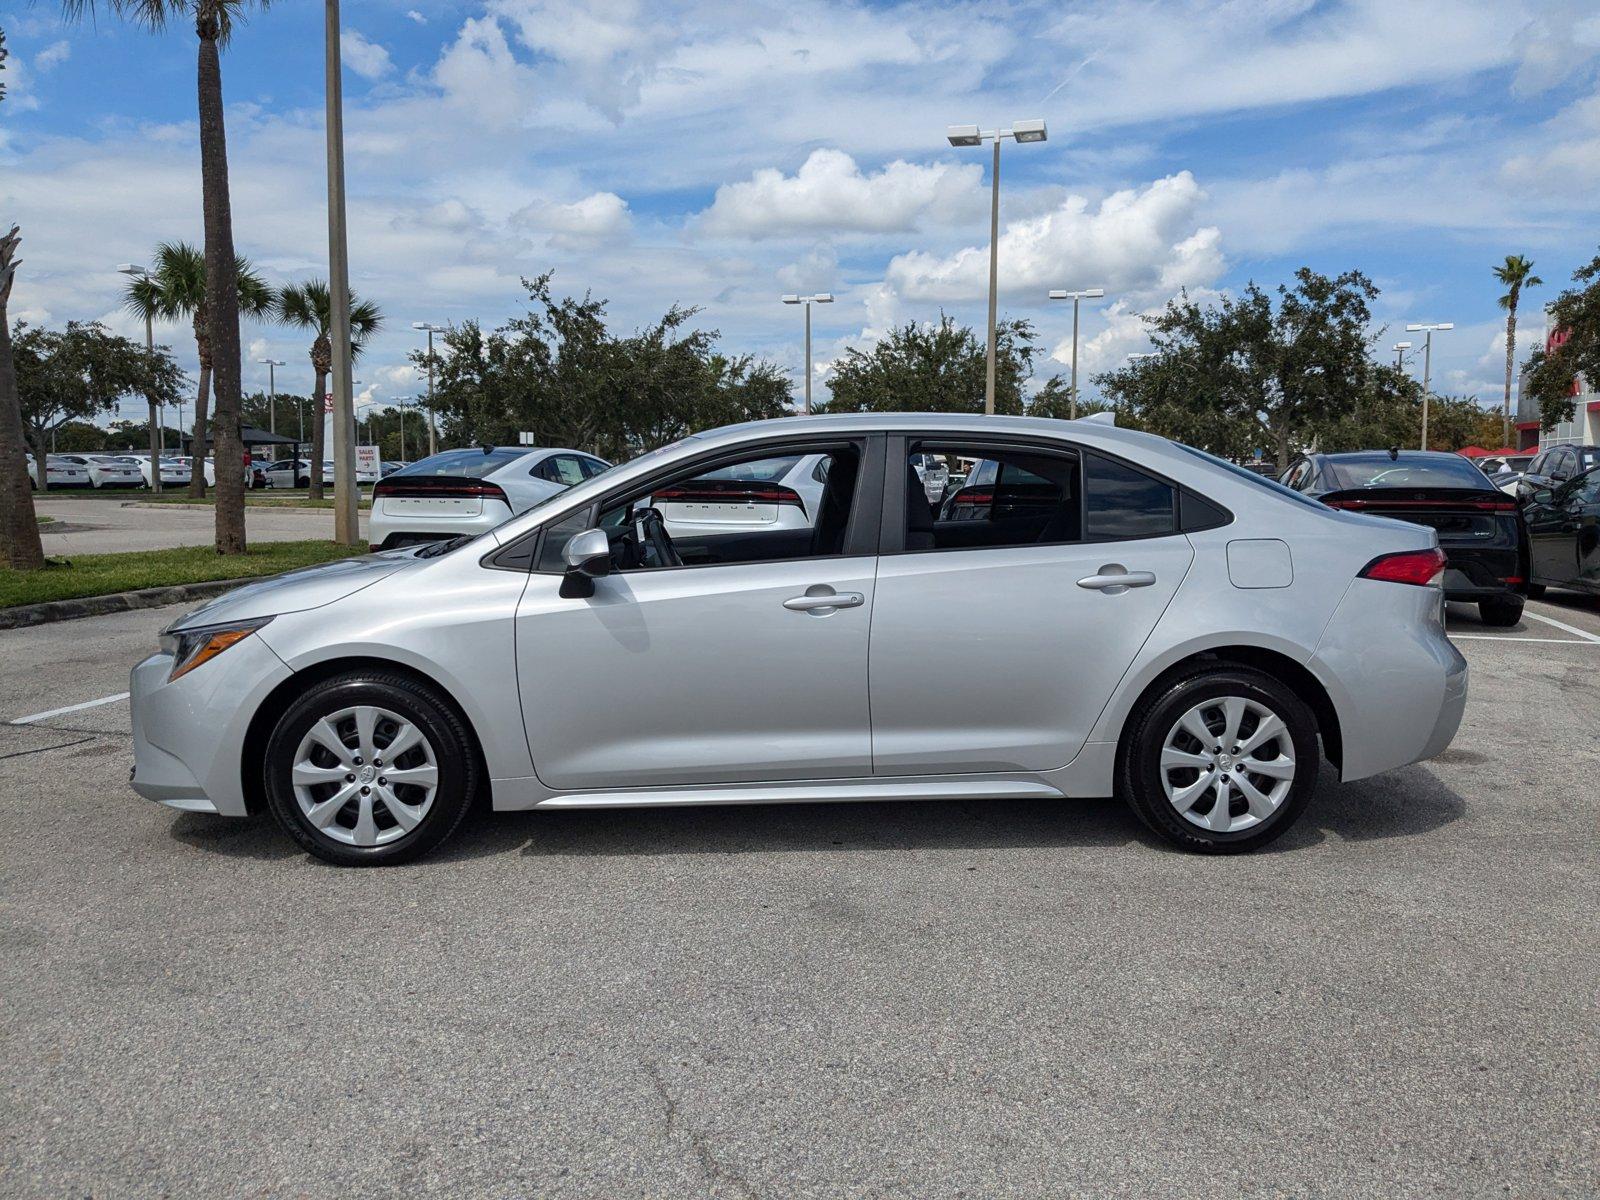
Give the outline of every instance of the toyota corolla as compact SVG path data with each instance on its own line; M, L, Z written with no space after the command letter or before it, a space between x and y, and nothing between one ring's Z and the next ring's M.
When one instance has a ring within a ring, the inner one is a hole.
M1439 754L1453 738L1465 704L1468 668L1443 631L1442 557L1434 529L1329 507L1177 443L1102 422L905 414L793 418L700 433L587 481L479 536L345 560L242 587L177 620L132 677L136 792L179 809L236 817L265 809L309 852L339 864L382 864L417 857L449 837L478 798L497 810L950 798L1068 798L1120 794L1159 836L1194 852L1236 852L1278 838L1304 811L1322 769L1352 781ZM825 481L807 525L670 531L650 499L714 474L793 455L820 456ZM984 505L950 520L934 508L913 465L928 454L995 464Z

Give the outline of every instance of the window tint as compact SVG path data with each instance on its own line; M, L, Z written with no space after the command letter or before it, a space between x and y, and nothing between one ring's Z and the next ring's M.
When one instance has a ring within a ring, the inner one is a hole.
M770 457L729 465L703 474L698 478L707 480L778 481L799 462L801 455Z
M1326 514L1332 512L1319 502L1260 474L1209 453L1179 442L1173 442L1176 447L1211 465L1228 473L1236 479L1241 479L1280 495L1294 500Z
M584 474L585 478L593 478L609 470L610 466L601 460L590 458L581 458L579 462Z
M1327 469L1338 489L1402 487L1442 487L1488 489L1493 487L1482 473L1467 460L1457 456L1413 457L1405 455L1393 460L1386 452L1378 454L1343 455L1327 460Z
M1578 503L1589 504L1600 502L1600 470L1591 468L1589 472L1575 481L1575 497Z
M580 461L576 456L568 454L550 455L534 467L529 474L566 487L570 487L582 482L585 477Z
M530 451L514 447L491 448L486 454L481 448L445 451L423 459L393 474L397 476L441 476L482 479L511 462L526 455Z
M1175 532L1174 491L1172 486L1112 460L1091 454L1087 458L1085 521L1088 540L1112 540L1166 535Z
M903 546L910 551L984 548L1077 542L1080 537L1079 457L1074 452L1044 453L1028 447L980 447L930 443L907 458L904 480L906 521ZM919 477L915 467L936 457L940 460L955 457L973 460L973 466L958 486L937 473Z

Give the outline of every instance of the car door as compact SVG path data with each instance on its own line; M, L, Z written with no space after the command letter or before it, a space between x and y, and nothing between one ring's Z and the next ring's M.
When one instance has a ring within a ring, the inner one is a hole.
M874 593L882 444L864 439L847 444L856 461L846 480L833 473L849 513L834 550L769 561L745 560L618 570L595 581L592 597L563 598L560 549L570 537L598 520L620 541L629 522L610 516L621 506L726 461L654 477L561 519L544 536L543 548L518 608L516 646L521 702L532 756L539 781L558 790L578 790L860 777L872 772L866 653Z
M987 504L933 514L901 446L889 448L884 548L878 571L870 656L874 773L891 776L998 770L1046 771L1064 766L1075 757L1123 674L1172 599L1193 558L1191 543L1176 529L1176 488L1134 465L1052 444L958 439L929 435L921 447L998 463ZM1012 470L1026 482L1013 503L1006 480ZM1057 503L1049 508L1037 479L1057 488Z
M1569 523L1575 540L1576 581L1586 588L1600 591L1600 467L1591 469L1572 483L1573 495L1568 504Z

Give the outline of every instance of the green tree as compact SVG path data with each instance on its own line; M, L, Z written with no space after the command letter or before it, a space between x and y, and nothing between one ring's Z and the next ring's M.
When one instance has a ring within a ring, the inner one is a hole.
M1573 273L1574 286L1562 292L1546 311L1554 334L1548 346L1535 351L1524 366L1528 388L1540 404L1542 429L1549 431L1562 422L1574 419L1576 396L1586 381L1591 387L1600 382L1600 255Z
M901 411L979 413L984 411L986 345L972 329L941 313L937 324L910 322L891 330L868 350L850 346L834 367L830 383L831 399L817 410L831 412L886 412ZM997 326L995 412L1014 415L1023 413L1023 387L1031 376L1036 349L1034 329L1027 320L1002 320Z
M320 500L324 494L322 467L325 455L324 436L325 398L328 378L332 369L332 350L330 333L332 322L331 294L327 282L314 279L303 284L286 286L278 295L278 318L286 324L313 332L309 355L315 378L313 402L307 415L312 422L310 464L310 498ZM379 308L371 301L360 300L352 290L350 298L350 326L352 361L359 357L368 339L381 329L384 318Z
M124 293L124 308L143 318L169 321L186 319L191 321L200 371L194 411L193 450L196 460L205 458L210 440L208 436L208 396L212 392L215 360L207 292L207 266L204 254L188 243L160 243L154 257L154 270L149 274L131 279ZM268 319L275 311L276 295L247 260L239 256L235 261L234 281L236 309L255 319ZM205 494L204 470L195 470L191 478L190 494L197 498ZM217 474L219 493L221 485L220 441L217 448Z
M1517 312L1521 294L1524 288L1543 285L1543 280L1532 273L1533 262L1522 255L1508 255L1502 264L1491 269L1497 281L1507 288L1506 293L1499 297L1499 306L1506 310L1506 347L1503 416L1500 442L1502 446L1510 446Z
M64 331L30 327L18 321L13 332L12 341L21 415L37 463L44 463L51 448L51 434L72 422L93 422L96 417L114 409L120 396L154 395L159 403L176 403L185 377L165 348L148 351L143 345L114 334L98 323L69 323ZM41 470L38 487L47 491L47 478Z
M104 0L111 10L155 32L191 19L197 38L197 71L208 336L212 358L212 386L216 400L213 417L216 465L215 541L219 554L243 554L245 549L243 448L239 431L242 371L239 323L241 304L232 221L219 47L226 44L248 8L266 9L270 0ZM75 19L95 10L95 0L61 0L65 15ZM204 453L204 440L196 453Z
M1027 416L1064 420L1072 418L1071 386L1069 377L1061 374L1054 374L1027 400L1026 409ZM1114 410L1112 405L1103 401L1085 400L1081 396L1076 408L1079 418Z
M264 430L276 429L280 435L295 438L303 437L302 428L310 413L308 397L279 391L270 397L263 391L257 391L244 396L241 408L241 424Z
M1264 447L1273 450L1280 464L1324 427L1354 412L1371 382L1373 335L1369 332L1370 304L1379 291L1359 270L1329 277L1301 267L1292 286L1278 286L1275 297L1251 281L1238 297L1224 297L1215 305L1203 307L1184 294L1147 319L1157 354L1095 378L1102 391L1146 428L1237 459Z
M651 325L627 337L616 337L606 325L604 300L553 296L549 273L523 281L529 296L528 309L491 333L472 320L450 328L436 357L435 409L446 445L513 442L519 432L530 432L540 444L583 449L618 462L701 429L734 422L782 416L787 410L788 386L783 374L771 364L717 352L717 332L686 328L696 310L674 307ZM425 368L427 356L418 350L412 360Z
M44 558L26 463L24 424L7 307L20 261L14 256L20 243L20 229L14 226L0 238L0 544L12 569L31 570L43 568Z

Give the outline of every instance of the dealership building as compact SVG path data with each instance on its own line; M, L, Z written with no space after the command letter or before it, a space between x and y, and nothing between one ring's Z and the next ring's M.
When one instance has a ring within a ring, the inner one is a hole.
M1519 382L1516 428L1518 448L1532 450L1563 444L1600 445L1600 394L1591 382L1580 378L1574 394L1574 412L1571 420L1560 423L1548 433L1541 436L1539 406L1537 400L1528 393L1525 375ZM1561 331L1550 332L1547 325L1545 344L1547 352L1565 339Z

